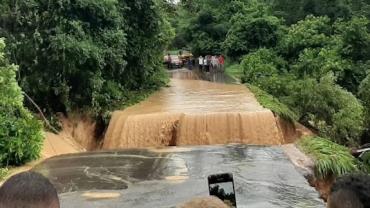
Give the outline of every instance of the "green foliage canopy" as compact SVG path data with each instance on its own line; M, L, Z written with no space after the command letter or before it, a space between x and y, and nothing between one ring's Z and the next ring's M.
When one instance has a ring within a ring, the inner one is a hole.
M264 47L268 48L275 47L279 38L280 32L281 23L279 19L273 16L264 16L252 18L241 14L238 14L232 17L231 23L231 27L224 42L224 47L226 54L230 57L237 58L254 51L259 48Z
M160 11L158 2L151 0L136 1L114 0L83 0L71 1L67 0L51 1L46 0L30 1L18 1L4 0L0 24L2 26L1 35L7 37L9 58L20 66L19 78L22 87L41 107L49 112L67 112L75 108L79 109L84 108L92 109L96 115L115 104L127 102L129 92L148 89L153 89L163 85L165 81L161 66L162 52L171 35L170 25Z
M34 118L29 111L24 108L23 103L23 97L21 89L18 85L16 79L16 75L17 67L13 65L8 64L4 56L4 49L5 45L3 39L0 39L0 119L0 167L11 165L20 165L32 160L37 159L39 156L43 142L42 126L41 123Z

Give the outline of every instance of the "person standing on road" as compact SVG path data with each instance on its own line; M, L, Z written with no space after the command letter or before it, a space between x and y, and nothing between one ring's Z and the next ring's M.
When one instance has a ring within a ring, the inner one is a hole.
M204 67L206 72L209 72L209 68L211 61L210 62L210 57L211 56L207 55L204 60Z
M217 72L218 70L218 65L219 61L218 63L218 57L216 56L212 56L212 70L213 72Z
M193 61L191 57L187 60L188 68L190 70L194 69L193 68Z
M204 62L204 60L203 56L200 56L198 60L199 62L198 61L199 65L199 70L202 71Z
M218 59L219 64L220 68L220 71L223 72L224 72L224 68L225 60L223 56L224 55L220 55Z

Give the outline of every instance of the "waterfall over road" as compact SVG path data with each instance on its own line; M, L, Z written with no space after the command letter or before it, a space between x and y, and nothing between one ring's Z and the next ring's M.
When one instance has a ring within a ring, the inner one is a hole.
M141 103L121 111L114 112L104 139L103 149L114 149L146 147L217 144L237 143L263 145L275 145L285 143L282 132L279 128L277 120L271 111L262 107L257 101L252 93L243 85L219 83L201 80L200 75L187 70L179 70L171 73L172 78L169 87L160 90ZM208 76L216 78L220 80L219 76Z

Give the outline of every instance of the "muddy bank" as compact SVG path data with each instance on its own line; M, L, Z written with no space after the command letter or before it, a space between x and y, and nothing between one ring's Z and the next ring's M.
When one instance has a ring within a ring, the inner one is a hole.
M102 135L101 130L102 127L98 124L98 122L91 117L80 113L72 113L67 117L60 114L58 117L62 130L58 134L54 134L49 132L46 135L42 155L51 156L59 155L69 153L81 152L88 151L92 151L100 148Z

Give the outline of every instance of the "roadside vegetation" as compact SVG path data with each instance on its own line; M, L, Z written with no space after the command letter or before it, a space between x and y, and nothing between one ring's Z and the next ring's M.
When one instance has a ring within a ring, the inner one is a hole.
M71 1L67 0L53 1L46 0L26 1L3 0L0 4L0 146L0 169L0 177L6 173L6 166L21 165L39 157L43 141L42 124L34 116L44 115L55 124L55 114L60 112L67 116L75 111L99 119L109 117L110 110L121 108L136 103L154 91L165 85L168 81L167 75L163 68L163 52L167 45L174 35L174 31L167 18L171 11L168 2L163 0L145 0L139 1L117 0L87 0ZM27 108L35 113L33 115Z
M172 44L174 48L191 48L194 55L216 54L221 53L227 55L226 73L239 79L249 87L255 94L260 103L288 120L294 119L318 133L320 137L326 138L335 143L330 143L326 140L313 139L311 144L306 139L301 145L319 149L327 145L326 150L329 155L339 149L343 151L350 147L357 147L365 143L370 143L370 6L370 2L363 0L354 1L336 0L314 0L290 1L284 0L268 1L246 0L230 1L222 0L188 0L184 0L178 5L176 14L170 21L176 29L176 36ZM336 155L343 158L343 167L339 164L338 169L334 170L335 166L334 161L330 162L325 161L318 164L320 174L324 175L329 172L325 168L332 169L333 173L340 173L353 170L350 164L349 153Z
M7 167L10 166L20 165L33 160L38 159L43 142L42 124L23 106L23 96L22 91L17 82L16 77L16 73L19 69L14 65L10 65L5 56L4 51L5 45L3 39L0 39L0 120L0 179L6 176L8 171Z
M19 65L18 81L21 87L40 107L47 114L62 112L66 114L74 110L85 110L97 116L112 108L131 102L132 96L137 92L143 92L157 89L165 84L167 79L162 66L163 52L167 43L173 35L173 31L167 19L162 7L163 2L158 0L130 1L121 0L107 1L88 0L72 1L52 1L44 0L15 2L10 0L6 0L1 3L0 26L1 24L0 36L5 37L7 45L6 52L8 57L11 62Z
M297 119L297 115L292 111L284 104L274 97L266 92L255 86L247 84L248 87L251 91L256 97L256 98L263 107L269 109L277 115L282 118L286 120L291 122L295 122Z
M316 177L321 179L325 178L329 176L340 176L360 171L362 166L358 160L351 155L350 151L345 147L337 144L333 142L328 139L317 137L307 137L302 139L298 143L299 147L307 154L313 158L315 162L315 166L314 168Z

